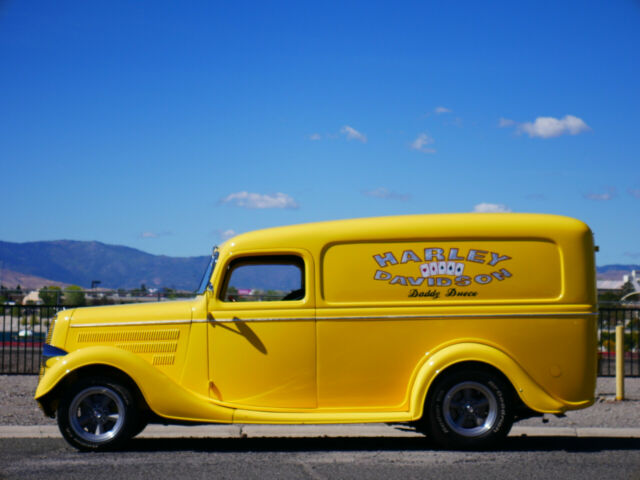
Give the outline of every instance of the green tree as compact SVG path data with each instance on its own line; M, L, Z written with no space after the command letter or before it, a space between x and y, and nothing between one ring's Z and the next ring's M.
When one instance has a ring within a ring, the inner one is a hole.
M63 302L65 306L80 306L85 305L86 301L84 292L82 288L78 286L73 285L68 287L64 291L64 300Z
M608 292L600 293L598 295L598 302L603 304L610 303L618 302L620 298L620 295L616 293L611 291L606 291Z
M279 291L270 289L265 292L264 300L267 301L272 301L281 300L284 296L282 291Z
M46 287L46 286L39 290L39 297L43 302L44 305L58 305L62 296L62 291L60 287L56 286L52 286Z
M226 296L225 300L228 301L238 301L238 289L234 286L229 286L226 292Z
M636 290L634 288L630 281L627 281L622 287L622 292L621 290L620 298L621 298L630 293Z

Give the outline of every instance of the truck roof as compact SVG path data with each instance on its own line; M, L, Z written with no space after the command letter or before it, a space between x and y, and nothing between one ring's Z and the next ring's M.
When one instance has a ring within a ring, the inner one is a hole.
M454 214L427 214L375 217L327 221L263 229L238 235L225 242L224 247L237 249L272 248L321 248L326 244L348 241L420 240L426 238L455 239L510 238L546 238L562 243L563 238L574 238L590 232L589 228L585 223L573 218L555 215L522 213L456 213Z

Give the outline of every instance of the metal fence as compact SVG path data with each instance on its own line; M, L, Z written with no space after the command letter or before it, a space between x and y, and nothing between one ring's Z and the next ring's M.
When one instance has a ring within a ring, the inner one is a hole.
M0 374L37 374L39 370L42 346L47 334L48 327L55 313L64 307L59 306L23 305L0 305ZM599 345L598 353L599 357L598 374L602 376L615 376L615 326L624 325L625 357L625 375L640 378L640 307L629 308L622 306L600 308L598 335Z
M23 305L0 305L0 340L0 374L37 374L39 370L42 346L45 340L49 326L56 312L64 308L59 306Z
M636 305L629 307L619 306L612 307L601 307L599 311L599 327L598 331L599 349L599 376L615 376L615 330L618 325L624 326L625 376L640 377L640 308Z

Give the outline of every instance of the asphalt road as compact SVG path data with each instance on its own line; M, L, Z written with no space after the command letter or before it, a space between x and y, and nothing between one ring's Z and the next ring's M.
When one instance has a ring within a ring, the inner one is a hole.
M326 479L359 478L370 480L383 479L483 479L487 478L563 480L618 479L640 480L640 379L627 379L628 401L613 402L614 379L598 378L598 401L590 408L568 413L566 417L533 418L516 424L505 445L494 452L456 452L435 450L426 438L401 428L374 424L356 426L271 426L223 425L200 427L176 427L150 426L122 452L106 453L79 453L63 441L53 420L44 418L31 398L38 378L1 376L0 385L0 480L9 479L125 479L184 480L238 478Z
M61 439L0 439L0 479L26 479L37 478L73 480L78 479L112 480L120 478L134 479L224 479L228 478L257 479L333 479L365 478L369 480L396 478L404 480L416 478L446 480L497 478L538 479L640 479L640 439L557 437L511 437L500 450L489 452L463 452L434 450L425 438L415 437L288 438L220 438L172 439L142 438L133 440L126 451L101 453L78 453Z

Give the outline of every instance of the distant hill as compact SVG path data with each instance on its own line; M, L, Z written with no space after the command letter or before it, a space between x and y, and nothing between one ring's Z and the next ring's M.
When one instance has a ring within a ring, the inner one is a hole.
M66 287L68 284L36 276L25 274L4 269L0 269L0 285L3 285L8 288L15 288L16 286L20 286L22 290L28 290L39 289L45 286L53 286Z
M4 269L23 274L53 280L61 283L78 285L84 288L89 288L93 280L101 281L100 287L111 288L139 288L142 283L151 288L166 287L184 290L195 290L207 264L209 257L174 257L153 255L130 247L110 245L98 242L61 240L19 243L5 242L0 241L0 266ZM11 286L3 277L2 281L6 287Z
M640 271L640 265L625 265L615 264L613 265L606 265L601 267L597 267L597 278L600 280L621 280L624 275L629 275L632 270Z

